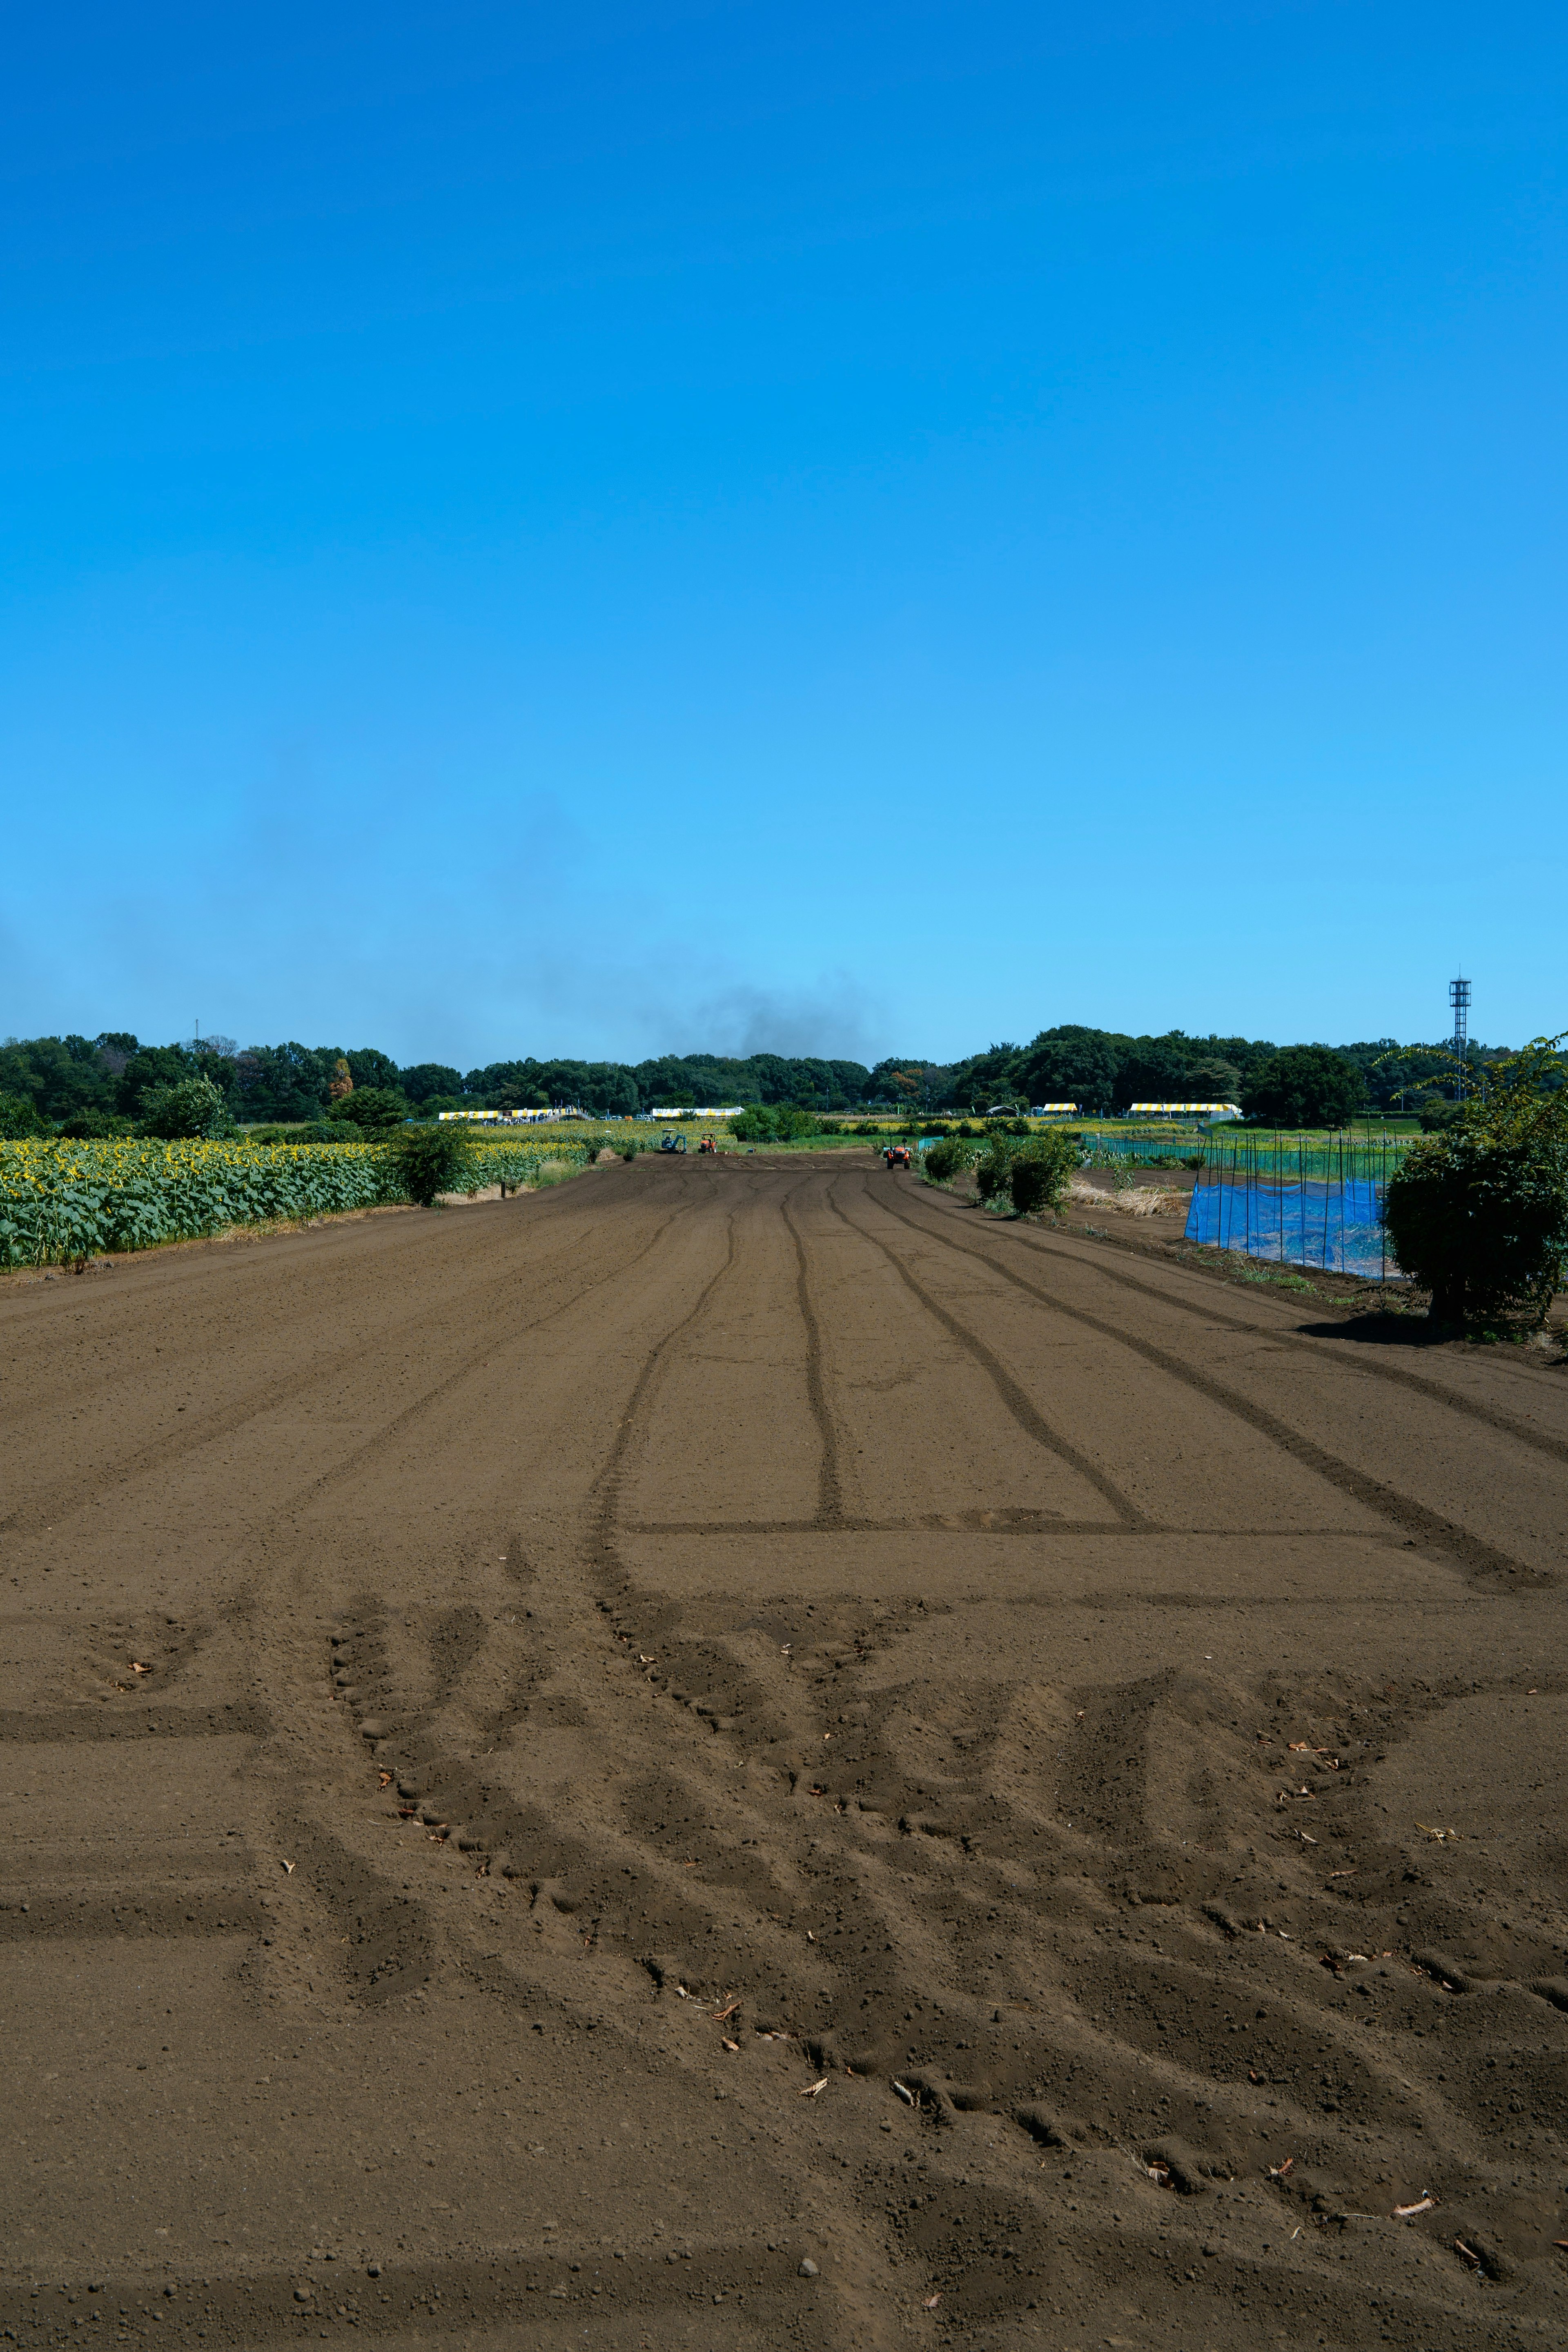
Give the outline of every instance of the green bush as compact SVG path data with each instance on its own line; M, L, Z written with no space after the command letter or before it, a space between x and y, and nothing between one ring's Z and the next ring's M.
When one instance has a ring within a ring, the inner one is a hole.
M1430 1292L1430 1318L1439 1324L1495 1323L1519 1318L1538 1328L1543 1323L1568 1262L1568 1090L1562 1084L1565 1065L1544 1038L1489 1072L1489 1099L1466 1105L1461 1122L1411 1146L1388 1183L1383 1216L1400 1268Z
M247 1130L245 1140L262 1145L362 1146L367 1139L360 1129L347 1123L324 1117L316 1120L299 1123L264 1123Z
M400 1129L386 1147L388 1163L409 1200L421 1206L434 1205L439 1194L468 1190L478 1173L473 1147L453 1122L443 1126L416 1125Z
M974 1157L973 1147L954 1136L945 1136L923 1153L921 1159L922 1171L928 1181L944 1184L960 1175Z
M761 1105L749 1106L731 1121L731 1132L738 1140L754 1143L780 1140L796 1140L817 1133L820 1125L816 1114L790 1104Z
M1028 1147L1014 1156L1008 1173L1008 1187L1015 1213L1020 1215L1048 1211L1054 1214L1059 1207L1078 1156L1076 1145L1061 1133L1048 1133L1033 1139Z
M12 1093L0 1093L0 1139L19 1140L47 1135L53 1131L47 1122L40 1117L30 1098Z
M333 1104L329 1116L333 1122L345 1123L364 1133L376 1133L401 1126L410 1118L411 1105L398 1088L374 1087L356 1088Z
M996 1133L992 1138L986 1150L975 1163L975 1181L982 1201L988 1203L1008 1190L1014 1153L1007 1139Z
M236 1124L223 1095L206 1077L196 1076L174 1084L146 1088L140 1099L140 1133L146 1138L168 1140L222 1138L236 1133Z
M81 1140L102 1140L132 1136L134 1131L132 1120L120 1115L94 1109L80 1109L62 1120L58 1130L62 1137Z

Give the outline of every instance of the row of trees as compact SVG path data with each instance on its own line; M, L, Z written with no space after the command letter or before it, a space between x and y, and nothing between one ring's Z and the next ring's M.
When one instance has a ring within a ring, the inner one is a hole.
M1406 1046L1389 1037L1331 1047L1323 1045L1280 1046L1272 1041L1218 1035L1192 1036L1180 1030L1141 1036L1065 1024L1039 1032L1026 1047L1003 1042L956 1066L941 1066L912 1059L879 1064L875 1076L917 1109L936 1109L1068 1100L1091 1115L1121 1113L1134 1100L1192 1100L1236 1102L1247 1115L1287 1125L1328 1125L1364 1111L1384 1114L1429 1111L1455 1093L1456 1076L1447 1043ZM1468 1062L1472 1083L1507 1049L1472 1044Z
M941 1065L915 1056L889 1056L873 1066L831 1057L667 1055L630 1064L523 1057L468 1070L427 1062L402 1067L381 1049L285 1045L240 1046L221 1035L153 1047L125 1032L7 1041L0 1049L0 1098L12 1126L29 1110L38 1124L102 1133L146 1118L154 1097L198 1078L212 1087L235 1122L311 1122L336 1116L367 1126L455 1108L521 1108L572 1103L604 1115L705 1102L837 1112L868 1105L959 1113L1069 1099L1093 1116L1119 1112L1133 1101L1174 1099L1237 1101L1247 1114L1280 1125L1331 1125L1361 1112L1431 1111L1455 1091L1452 1062L1446 1045L1401 1048L1387 1037L1333 1048L1173 1032L1142 1036L1068 1024L1041 1031L1026 1047L1002 1043L957 1064ZM1472 1083L1503 1049L1471 1046Z
M0 1048L0 1099L29 1109L38 1124L100 1133L145 1119L153 1094L198 1078L216 1089L234 1120L243 1124L314 1122L331 1116L370 1125L450 1108L541 1108L569 1103L603 1115L697 1103L795 1105L816 1110L842 1110L871 1098L874 1076L866 1065L841 1059L758 1055L742 1059L704 1055L658 1057L634 1066L560 1058L508 1060L467 1071L432 1062L403 1066L379 1049L286 1044L241 1047L216 1035L161 1046L144 1045L130 1033L102 1033L91 1039L80 1035L7 1040Z

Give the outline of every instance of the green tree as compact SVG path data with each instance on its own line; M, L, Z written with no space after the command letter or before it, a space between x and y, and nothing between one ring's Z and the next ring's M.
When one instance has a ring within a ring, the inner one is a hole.
M1014 1213L1020 1215L1048 1211L1054 1214L1059 1207L1071 1173L1078 1161L1079 1146L1077 1138L1058 1130L1036 1136L1014 1155L1007 1175Z
M334 1125L351 1127L370 1134L398 1128L409 1118L411 1107L404 1094L396 1088L362 1087L356 1084L353 1092L340 1097L331 1108L330 1118Z
M473 1171L474 1150L468 1139L456 1124L442 1125L410 1126L398 1130L387 1147L389 1160L407 1198L420 1206L433 1206L441 1193L463 1191Z
M1568 1263L1568 1090L1557 1040L1540 1039L1511 1061L1492 1064L1487 1099L1468 1102L1456 1125L1419 1141L1405 1155L1387 1186L1384 1220L1400 1268L1430 1291L1430 1318L1438 1324L1490 1323L1521 1318L1538 1328L1543 1323Z
M217 1137L234 1132L235 1122L223 1095L206 1077L192 1076L172 1085L146 1089L142 1096L141 1131L147 1136L169 1139Z
M1238 1105L1242 1085L1241 1073L1235 1064L1216 1058L1202 1060L1190 1066L1186 1074L1187 1093L1184 1098L1203 1101L1217 1101Z
M1008 1191L1013 1162L1017 1148L1010 1139L999 1132L992 1134L986 1148L975 1163L975 1182L982 1201L989 1202Z
M349 1051L345 1056L355 1088L391 1090L398 1087L400 1079L399 1066L392 1058L378 1049L365 1047Z
M462 1096L462 1078L456 1067L430 1063L423 1063L402 1071L399 1081L402 1090L411 1102L422 1104L434 1095L456 1100Z
M1072 1024L1041 1033L1023 1053L1018 1075L1031 1102L1074 1101L1085 1111L1100 1115L1110 1108L1116 1079L1119 1045L1125 1042L1109 1034Z
M921 1155L921 1171L928 1181L940 1184L947 1183L962 1173L975 1158L975 1145L958 1137L949 1135L943 1137Z
M1185 1055L1166 1041L1143 1039L1135 1041L1136 1050L1120 1061L1111 1095L1116 1109L1124 1111L1134 1101L1173 1101L1192 1098L1188 1091L1188 1065Z
M30 1096L7 1091L0 1093L0 1139L17 1140L46 1135L52 1131L47 1122L40 1116Z
M7 1041L0 1048L0 1090L30 1100L44 1121L55 1121L87 1108L113 1109L114 1084L100 1060L95 1041L74 1035Z
M792 1104L779 1102L750 1106L731 1122L731 1132L738 1140L752 1142L802 1139L819 1131L819 1121L815 1114Z
M164 1090L180 1085L197 1074L194 1062L183 1045L174 1045L159 1047L142 1046L126 1059L116 1084L116 1108L128 1115L145 1118L144 1098L155 1090Z
M338 1048L309 1048L295 1040L278 1046L250 1045L236 1055L235 1099L239 1117L248 1120L310 1121L321 1117L327 1105L333 1066L340 1057Z
M1318 1129L1341 1127L1363 1106L1366 1090L1361 1072L1338 1053L1321 1045L1288 1046L1277 1052L1256 1070L1243 1087L1241 1107L1247 1118L1280 1127Z

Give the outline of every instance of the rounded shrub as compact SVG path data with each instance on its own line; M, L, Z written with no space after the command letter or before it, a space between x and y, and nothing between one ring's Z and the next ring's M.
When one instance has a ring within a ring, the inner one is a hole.
M47 1135L52 1131L47 1121L41 1117L30 1098L9 1092L0 1093L0 1139L26 1139Z
M1006 1140L999 1134L994 1136L987 1149L975 1164L975 1181L982 1201L988 1203L1007 1192L1014 1154Z
M1400 1268L1429 1291L1431 1318L1443 1325L1521 1319L1540 1328L1563 1281L1568 1249L1568 1072L1554 1040L1539 1039L1507 1064L1492 1065L1486 1101L1466 1104L1459 1124L1424 1138L1409 1150L1388 1181L1383 1217Z
M1058 1211L1078 1157L1076 1143L1063 1133L1045 1133L1013 1157L1008 1172L1008 1187L1015 1213L1019 1215Z
M1384 1219L1400 1268L1430 1292L1430 1318L1438 1323L1490 1322L1521 1317L1539 1326L1562 1282L1568 1252L1568 1183L1561 1155L1542 1151L1531 1138L1501 1139L1462 1129L1421 1140L1405 1157L1388 1184Z
M388 1162L399 1187L412 1202L424 1206L433 1206L440 1194L468 1190L474 1180L473 1147L454 1124L406 1126L386 1146Z
M958 1138L947 1134L922 1154L922 1170L929 1181L943 1184L952 1181L963 1172L973 1158L973 1148Z
M367 1134L395 1129L409 1118L412 1107L405 1095L397 1088L366 1087L348 1093L332 1102L330 1118Z
M236 1123L222 1093L205 1077L197 1075L174 1084L150 1087L141 1096L141 1133L145 1137L167 1140L219 1138L236 1133Z

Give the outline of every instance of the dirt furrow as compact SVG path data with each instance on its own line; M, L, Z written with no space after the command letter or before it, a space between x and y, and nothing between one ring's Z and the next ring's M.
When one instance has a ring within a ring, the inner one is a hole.
M1521 1441L1540 1374L1453 1350L1406 1381L1358 1371L1375 1339L1339 1346L1184 1272L1107 1276L1089 1246L987 1226L887 1171L758 1157L608 1168L546 1200L415 1219L376 1220L137 1273L135 1314L108 1281L0 1296L27 1337L13 1365L25 1521L1 1538L0 1979L14 2021L16 2093L0 2119L0 2322L20 2343L115 2338L272 2346L295 2337L623 2347L1124 2343L1531 2346L1563 2333L1568 2019L1568 1657L1544 1516L1563 1499L1551 1412ZM90 1413L62 1413L50 1334L99 1380ZM154 1425L185 1394L216 1419L196 1444ZM1453 1427L1440 1507L1407 1484Z

